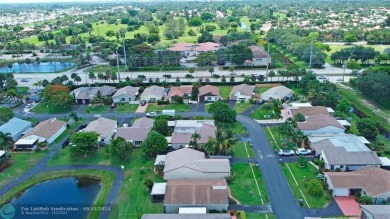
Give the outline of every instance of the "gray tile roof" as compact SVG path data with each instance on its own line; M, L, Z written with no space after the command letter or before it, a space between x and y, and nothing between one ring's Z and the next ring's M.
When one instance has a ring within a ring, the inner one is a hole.
M275 99L281 99L293 92L292 90L284 86L277 86L268 90L263 93L262 92L262 96L269 95L273 97Z
M230 93L230 97L231 99L235 99L237 97L233 96L238 92L240 92L240 95L251 96L254 90L254 86L252 86L245 84L240 84L242 85L238 85L234 86Z
M344 130L346 128L340 124L334 117L327 115L311 115L313 116L306 117L304 122L297 122L299 129L304 130L314 130L322 128L329 126L333 126Z
M127 86L122 88L121 88L117 90L115 94L113 95L113 99L114 98L121 95L126 95L128 97L136 96L138 94L139 88L140 87L135 87Z
M362 210L364 210L371 213L374 217L376 219L389 219L390 217L390 205L361 205Z
M141 117L143 118L136 119L132 125L132 127L139 127L148 128L152 128L154 123L154 120L146 117Z
M188 148L183 148L169 153L168 152L165 164L164 171L165 172L171 171L178 168L185 167L206 173L212 173L219 172L230 173L230 164L228 159L205 159L205 153L195 150Z
M165 88L164 87L156 86L152 86L145 88L141 96L144 97L148 96L149 95L154 95L156 96L163 97Z
M116 88L111 86L103 85L105 86L103 86L99 89L101 93L102 96L110 96L115 92Z
M118 121L109 119L102 117L97 118L99 119L90 122L84 130L84 131L89 132L96 132L100 137L105 138L109 137L113 134L114 130L117 126L117 122Z
M326 157L327 161L330 165L380 165L382 164L379 158L376 153L377 152L371 151L366 151L352 152L346 151L344 147L325 146L322 150L323 155Z
M121 137L128 141L144 141L149 133L151 129L152 128L134 127L120 127L122 128L118 128L114 138Z

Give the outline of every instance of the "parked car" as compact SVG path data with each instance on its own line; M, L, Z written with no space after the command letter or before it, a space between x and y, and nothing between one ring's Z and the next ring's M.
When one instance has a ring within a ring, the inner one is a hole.
M111 105L111 108L115 108L116 106L115 102L114 104L113 102Z
M180 65L181 68L186 68L188 66L184 65Z
M30 81L26 79L22 79L21 82L28 82Z
M326 79L326 76L325 75L321 75L317 78L320 79Z
M344 80L342 78L338 78L337 81L340 82Z
M258 167L259 167L259 163L257 162L255 162L255 166Z
M282 156L287 156L294 155L294 151L292 150L284 150L280 149L278 152L279 155Z
M146 101L144 100L142 100L140 104L142 105L140 106L145 106L146 105Z
M129 124L125 123L121 126L124 127L128 127L128 125Z
M295 154L300 155L306 155L311 154L311 150L307 149L300 148L296 150L295 153Z
M151 113L147 113L146 116L149 117L155 117L159 115L159 112L149 112Z

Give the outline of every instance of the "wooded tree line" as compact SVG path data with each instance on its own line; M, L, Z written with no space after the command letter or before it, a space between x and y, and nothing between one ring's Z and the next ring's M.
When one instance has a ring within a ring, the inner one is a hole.
M379 104L386 107L390 107L390 67L370 67L364 71L362 75L357 78L356 83L357 88L367 96L371 99L375 101Z
M377 58L380 54L379 52L374 50L375 49L371 47L357 46L353 46L355 47L344 48L331 54L330 58L332 59L335 64L341 64L345 61L351 59L355 61L359 61L363 64L370 64L370 60Z
M277 45L290 52L294 56L303 61L309 64L311 49L310 38L308 34L305 38L301 36L296 32L300 30L275 29L274 29L269 31L267 35L268 41ZM312 66L315 67L322 67L325 63L326 54L324 52L329 47L324 46L320 43L317 40L313 47ZM315 39L318 40L318 36L315 36Z

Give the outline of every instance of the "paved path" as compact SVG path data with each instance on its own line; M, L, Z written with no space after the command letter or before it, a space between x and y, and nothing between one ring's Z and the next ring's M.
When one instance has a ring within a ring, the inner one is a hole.
M230 160L230 164L239 163L255 163L256 161L256 159L254 158L249 158L251 159L245 158L238 158L232 157L234 158L228 159Z
M297 200L293 196L285 177L279 165L279 163L270 144L263 131L260 125L253 120L243 115L238 115L237 120L245 125L251 138L253 144L253 148L255 152L256 159L259 163L259 167L262 173L264 182L267 189L272 208L276 218L301 219L303 218L303 214L297 204Z
M252 106L245 111L241 113L242 115L249 116L249 114L253 112L255 110L261 106L260 104L253 104Z
M307 217L320 217L318 216L325 217L338 217L343 215L343 213L334 199L332 201L326 208L314 209L301 208L301 210L304 216Z
M236 204L238 205L229 205L228 209L237 211L238 210L242 210L248 212L265 213L273 213L270 205L240 205Z

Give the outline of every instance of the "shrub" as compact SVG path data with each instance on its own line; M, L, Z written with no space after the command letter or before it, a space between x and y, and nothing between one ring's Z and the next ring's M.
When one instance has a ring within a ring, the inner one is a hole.
M358 203L363 204L372 204L374 203L372 198L370 196L364 195L360 197L358 196L354 198L356 199Z
M319 164L319 159L317 158L313 158L312 162L317 165Z
M149 177L147 177L144 182L144 185L150 190L151 190L153 186L153 182L151 178Z
M256 104L257 102L255 99L251 98L249 100L250 105L251 104Z
M322 185L320 181L316 179L311 179L308 183L307 185L308 193L312 195L317 196L321 195L323 193L323 189Z

